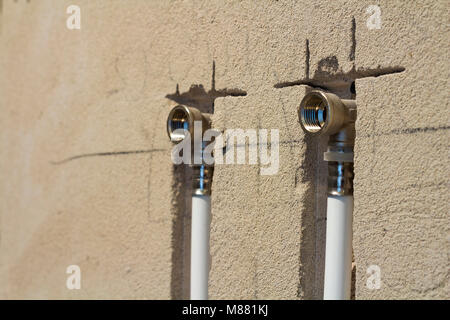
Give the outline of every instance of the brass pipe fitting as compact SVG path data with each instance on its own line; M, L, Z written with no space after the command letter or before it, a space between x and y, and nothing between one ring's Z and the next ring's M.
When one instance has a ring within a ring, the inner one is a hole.
M354 100L341 99L336 95L331 93L315 90L308 93L302 100L298 109L299 122L305 133L313 135L325 135L329 136L328 149L324 154L324 160L328 162L328 193L332 195L353 195L353 151L355 139L356 103Z
M189 165L193 168L193 176L192 193L195 195L210 195L211 191L211 187L213 168L214 167L207 164L203 161L203 152L206 144L203 141L203 135L206 130L210 129L211 125L211 120L208 114L200 112L197 108L184 106L185 105L177 105L169 113L167 121L167 131L170 141L174 143L178 143L184 140L189 135L191 143L191 161ZM196 163L196 158L199 159L201 163Z
M200 112L197 108L184 106L185 105L176 105L170 112L167 121L167 132L171 141L174 142L180 142L187 136L184 134L178 134L174 132L177 129L184 129L185 132L189 132L191 137L194 137L194 121L201 121L202 125L202 130L201 135L203 136L204 131L210 128L211 122L210 117L208 114Z

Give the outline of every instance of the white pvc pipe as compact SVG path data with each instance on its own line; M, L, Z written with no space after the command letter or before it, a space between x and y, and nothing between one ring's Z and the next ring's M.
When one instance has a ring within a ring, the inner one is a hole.
M350 299L351 283L352 247L352 224L353 202L353 196L333 196L329 195L327 202L326 246L325 263L324 296L324 300L343 300Z
M209 264L210 255L209 250L210 224L210 196L206 195L193 195L192 200L191 238L191 260L190 295L191 300L208 300L208 286Z

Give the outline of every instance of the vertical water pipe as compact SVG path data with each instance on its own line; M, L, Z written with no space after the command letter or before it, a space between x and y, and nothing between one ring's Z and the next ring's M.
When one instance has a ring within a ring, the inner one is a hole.
M190 300L208 300L208 283L210 254L209 248L211 210L210 198L211 188L211 182L213 167L204 163L203 158L203 152L205 145L202 140L203 132L210 127L210 120L209 115L202 113L196 108L179 105L172 109L168 116L167 125L167 129L170 140L175 143L179 143L189 137L190 141L188 145L191 157L187 157L193 170L192 200L191 221L191 252L190 283Z
M356 105L355 101L342 99L331 93L314 90L307 94L303 99L298 109L298 113L301 126L305 133L313 135L329 135L328 147L323 159L328 162L328 186L327 209L324 296L324 300L343 300L350 299L351 287L352 252L352 228L353 206L353 152L355 136Z

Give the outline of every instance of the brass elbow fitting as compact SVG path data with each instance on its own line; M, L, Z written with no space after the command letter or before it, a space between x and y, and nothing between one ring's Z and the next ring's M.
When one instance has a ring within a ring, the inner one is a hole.
M190 136L194 138L194 122L199 120L202 124L202 130L201 135L203 136L204 131L210 128L211 121L209 115L205 113L200 112L197 108L184 106L185 105L176 105L170 112L167 121L167 130L169 137L172 142L179 142L183 140L186 136L185 134L175 133L174 131L177 129L184 129L185 132L189 132Z
M211 125L211 120L208 114L200 112L197 108L184 106L185 105L177 105L169 113L167 121L167 131L170 141L174 143L178 143L182 141L189 135L191 143L191 161L189 165L193 168L193 195L209 195L211 192L211 184L213 167L204 163L203 158L203 153L205 146L203 139L203 135L206 130L210 129ZM195 162L196 157L201 160L199 164Z
M355 139L356 103L354 100L341 99L336 95L331 93L314 90L307 94L302 100L298 109L299 122L305 133L313 135L325 135L329 136L328 149L324 154L324 160L328 162L328 193L332 195L349 195L353 194L353 151Z

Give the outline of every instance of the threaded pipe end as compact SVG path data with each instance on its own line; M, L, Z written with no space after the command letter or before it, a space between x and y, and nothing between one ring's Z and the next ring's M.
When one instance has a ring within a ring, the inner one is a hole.
M301 113L301 120L304 128L309 132L316 132L322 129L326 122L327 116L327 109L322 101L318 104L310 105L306 105L302 108Z
M317 91L312 91L305 96L301 102L298 111L299 120L302 127L305 132L314 134L315 133L324 133L329 125L330 117L331 116L330 111L329 101L327 99L328 96L324 93Z
M187 111L183 108L175 108L170 114L168 119L167 128L170 139L174 142L182 141L186 136L186 132L188 132L190 128L189 119L189 115ZM174 132L179 129L183 129L182 134L180 131Z

